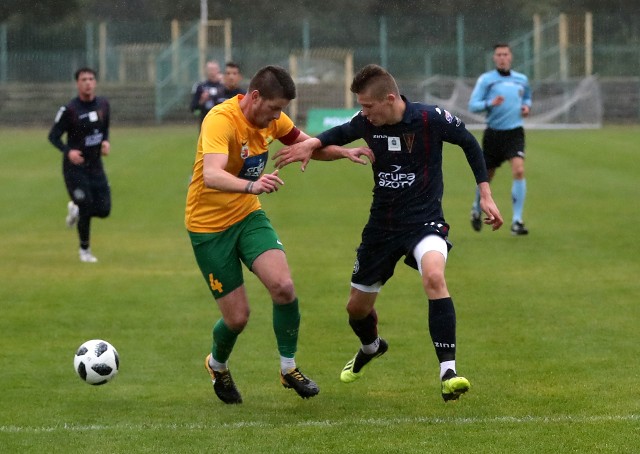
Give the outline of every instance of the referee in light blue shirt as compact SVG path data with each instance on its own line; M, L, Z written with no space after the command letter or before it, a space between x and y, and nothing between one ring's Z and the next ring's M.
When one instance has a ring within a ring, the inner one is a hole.
M482 74L478 79L469 102L469 110L473 112L487 112L487 127L484 133L482 144L490 182L497 168L505 161L510 161L513 180L512 190L513 212L511 233L515 235L527 235L528 231L523 222L523 211L526 194L526 182L524 174L525 146L525 135L523 125L523 118L529 115L531 104L531 92L527 76L511 69L512 55L509 45L505 43L499 43L494 46L493 60L497 69ZM479 204L479 193L476 194L471 213L471 224L474 230L480 231L482 226L481 211Z

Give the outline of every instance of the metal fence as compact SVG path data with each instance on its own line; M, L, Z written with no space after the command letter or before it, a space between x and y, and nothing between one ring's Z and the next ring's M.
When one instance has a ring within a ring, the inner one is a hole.
M286 65L291 50L306 47L341 47L353 50L356 67L371 62L381 63L400 77L428 76L435 74L463 77L473 77L486 69L488 52L496 41L516 41L531 33L534 27L533 18L525 20L512 18L492 17L492 22L502 26L488 28L486 18L457 15L434 17L427 23L417 18L365 16L357 19L334 13L324 18L300 18L298 23L288 23L286 29L260 18L245 17L236 19L233 34L233 57L250 73L266 63L280 63ZM137 22L99 23L89 22L80 27L70 27L64 24L0 24L0 83L19 82L48 82L67 81L78 65L97 66L101 58L107 62L100 77L104 81L144 81L149 79L148 59L153 60L176 39L170 22L141 23ZM640 14L635 16L598 15L593 17L593 53L594 71L603 77L640 76ZM569 53L583 52L583 43L572 35L569 44ZM580 16L571 16L569 34L575 35L582 21ZM516 65L523 62L523 52L516 51L514 56ZM190 29L192 23L180 23L181 34ZM557 17L543 18L544 23L553 22ZM327 24L341 33L328 32Z
M338 12L328 12L325 17L303 18L283 24L249 16L238 18L234 23L228 55L215 46L210 48L207 57L231 58L240 64L247 79L256 70L266 64L277 64L287 67L292 54L318 48L341 48L351 52L355 69L369 63L379 63L386 67L399 79L418 81L437 75L458 78L473 78L491 66L491 49L496 41L510 41L514 49L514 67L526 73L533 79L551 80L565 76L576 77L591 72L601 78L640 78L640 14L634 16L598 15L591 18L590 32L586 33L587 23L584 16L567 16L566 42L561 43L561 24L557 16L541 19L538 30L543 49L535 49L536 24L534 19L492 15L490 28L486 17L453 15L425 18L398 16L359 16L356 20ZM202 57L198 42L197 22L107 23L89 22L79 27L70 27L66 24L0 24L0 88L11 86L12 91L24 83L38 85L70 82L75 69L85 65L97 68L100 84L147 86L156 94L150 100L156 119L161 120L175 108L182 108L192 84L201 77ZM300 72L305 81L325 78L336 62L320 61L304 61Z

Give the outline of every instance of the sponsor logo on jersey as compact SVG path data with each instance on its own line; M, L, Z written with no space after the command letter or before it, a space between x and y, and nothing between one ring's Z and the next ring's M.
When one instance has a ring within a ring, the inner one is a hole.
M92 147L97 146L101 144L103 140L103 134L94 130L94 133L85 137L84 143L85 147Z
M252 156L245 159L244 165L240 172L238 176L241 178L252 181L256 181L260 176L265 169L268 155L268 153L266 152L256 156Z
M393 189L402 189L410 186L414 183L416 178L415 173L406 173L400 172L402 167L398 165L392 165L393 169L391 172L379 172L377 176L378 178L378 186Z

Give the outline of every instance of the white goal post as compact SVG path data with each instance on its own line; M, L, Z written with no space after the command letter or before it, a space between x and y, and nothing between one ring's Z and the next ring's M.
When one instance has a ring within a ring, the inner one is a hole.
M232 61L232 19L224 19L222 20L211 20L201 21L199 25L198 38L199 60L199 66L202 72L201 76L204 80L205 76L204 71L205 63L212 58L220 59L222 55L224 60L219 62L222 68L226 62Z

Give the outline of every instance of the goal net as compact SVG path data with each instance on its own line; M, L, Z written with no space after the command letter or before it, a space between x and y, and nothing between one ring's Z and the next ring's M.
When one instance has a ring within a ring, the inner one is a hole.
M525 127L533 129L560 129L579 128L590 129L602 127L603 108L599 83L594 75L579 79L571 79L564 81L540 81L531 84L533 103L530 116L525 119ZM468 104L475 81L468 81L439 76L435 76L421 83L421 89L424 96L424 102L428 104L436 104L462 119L469 129L483 129L485 125L485 113L473 113L468 110Z

